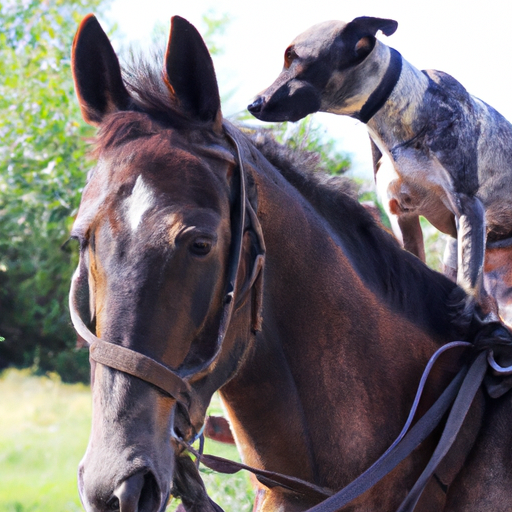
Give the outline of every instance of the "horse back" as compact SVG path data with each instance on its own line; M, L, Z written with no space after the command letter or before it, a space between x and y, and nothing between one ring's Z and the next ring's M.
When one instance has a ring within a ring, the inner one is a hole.
M512 468L510 462L512 450L512 438L510 434L510 427L512 420L512 396L508 393L497 399L492 399L483 391L481 397L480 404L475 404L482 409L482 424L474 444L461 470L450 487L447 497L445 512L479 512L484 511L505 512L512 510Z

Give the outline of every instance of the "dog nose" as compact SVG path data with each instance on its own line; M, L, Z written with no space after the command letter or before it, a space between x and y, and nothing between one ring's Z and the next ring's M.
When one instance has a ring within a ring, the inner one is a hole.
M261 111L264 101L263 96L259 96L254 102L249 105L248 105L247 109L252 113L258 113Z

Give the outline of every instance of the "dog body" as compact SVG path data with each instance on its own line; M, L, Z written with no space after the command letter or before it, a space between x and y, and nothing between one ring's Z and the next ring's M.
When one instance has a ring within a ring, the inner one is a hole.
M424 259L424 248L419 216L424 216L439 230L451 236L444 259L446 273L453 275L469 295L468 310L477 301L485 314L495 319L496 303L487 294L483 285L486 242L494 252L491 276L487 287L499 301L502 314L512 324L510 288L502 277L512 274L512 262L508 240L512 235L512 125L493 108L469 94L463 86L448 74L438 71L420 71L402 58L400 54L374 37L378 30L389 36L397 29L396 21L363 17L347 23L331 21L314 26L294 40L285 53L285 66L277 80L248 107L252 114L265 121L295 121L312 112L321 111L354 117L367 124L372 146L376 178L383 156L389 158L396 174L387 184L388 208L397 218L405 248Z

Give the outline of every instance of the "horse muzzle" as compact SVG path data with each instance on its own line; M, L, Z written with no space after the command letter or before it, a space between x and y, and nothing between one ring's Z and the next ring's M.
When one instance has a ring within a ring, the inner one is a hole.
M101 474L87 475L84 462L79 465L78 478L78 485L80 497L86 512L105 512L109 511L130 512L163 512L166 507L170 493L170 484L164 486L160 483L155 471L148 467L144 467L120 479L119 484L107 485L107 481L113 481Z
M169 441L171 412L175 402L140 380L96 364L94 373L92 427L88 447L78 469L78 484L81 501L86 512L158 512L165 510L175 467L175 449ZM106 390L116 390L116 398L112 397Z

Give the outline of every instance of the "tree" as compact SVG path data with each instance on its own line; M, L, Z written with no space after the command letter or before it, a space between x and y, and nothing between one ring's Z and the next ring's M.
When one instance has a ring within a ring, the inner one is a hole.
M5 339L0 345L0 362L33 367L40 371L57 370L65 380L83 380L87 376L86 354L78 358L74 352L75 336L69 322L67 299L70 279L76 263L76 251L70 249L66 243L90 162L86 158L88 137L94 132L82 121L74 94L70 68L70 48L79 21L90 11L101 11L107 4L101 0L8 0L0 6L0 176L0 333Z
M313 116L308 116L301 121L294 123L288 122L280 123L276 123L270 128L276 140L281 143L290 146L291 148L316 154L321 162L324 170L330 174L335 175L343 174L349 170L351 163L350 157L346 154L337 149L335 140L331 138L327 137L325 130L315 122Z
M96 131L82 122L72 83L69 54L74 34L80 20L90 11L100 14L108 4L104 0L8 0L0 8L0 151L0 368L8 364L33 367L36 372L57 371L65 381L87 380L89 370L87 352L77 353L75 349L76 334L70 324L67 300L71 276L77 263L77 249L66 241L79 203L87 171L94 163L87 158L89 147L88 141ZM326 140L319 127L305 121L294 125L275 125L273 130L277 139L299 149L318 152L329 170L336 174L344 172L349 164L348 158L336 151L333 141ZM229 20L229 16L209 13L203 17L205 39L213 54L220 54L222 46L219 42ZM156 26L154 40L168 33L168 27Z

